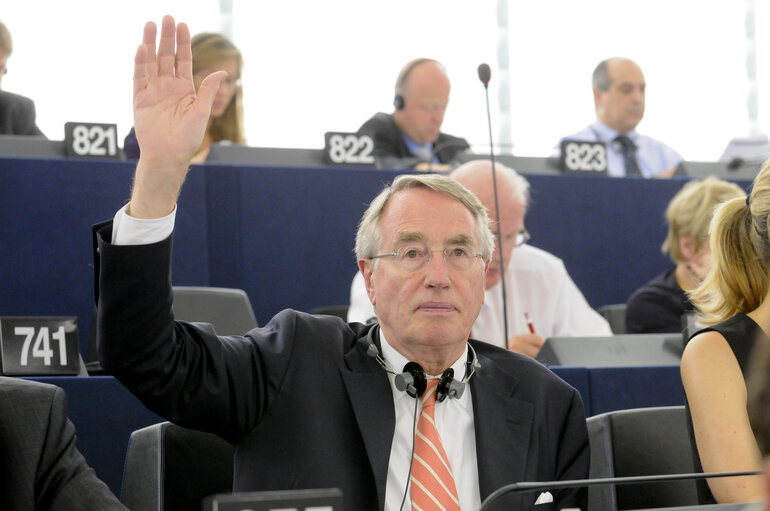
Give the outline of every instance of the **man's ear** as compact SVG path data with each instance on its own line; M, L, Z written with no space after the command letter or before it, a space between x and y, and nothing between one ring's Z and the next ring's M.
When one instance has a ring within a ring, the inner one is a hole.
M593 94L595 106L595 110L598 110L600 106L602 92L599 88L595 87L593 89Z
M373 261L366 259L359 259L358 262L359 269L364 279L366 288L370 301L372 305L376 305L375 296L375 292L373 274Z
M687 261L691 260L694 256L696 249L694 239L690 236L681 236L678 240L680 250L682 254Z

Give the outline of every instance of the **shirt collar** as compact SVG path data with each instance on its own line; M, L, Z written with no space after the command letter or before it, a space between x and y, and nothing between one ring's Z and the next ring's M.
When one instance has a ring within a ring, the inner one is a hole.
M605 142L611 142L621 133L611 128L598 119L590 126L590 128L599 140ZM634 129L624 134L632 141L636 142L638 135Z
M388 343L381 328L378 328L383 357L389 367L398 374L402 372L402 368L410 361ZM465 378L465 374L466 362L469 356L469 349L466 343L465 353L454 362L451 367L454 371L454 377L459 381ZM406 397L409 397L406 392L400 391L395 387L395 375L388 373L389 380L396 400ZM466 390L459 399L448 399L443 402L455 401L467 408L469 405L469 393L467 387ZM428 375L431 376L441 376L439 375Z
M434 146L432 142L427 142L426 144L420 145L410 138L407 134L402 131L401 135L409 150L413 155L418 157L422 160L427 161L432 161L436 162L437 160L433 152L433 148Z

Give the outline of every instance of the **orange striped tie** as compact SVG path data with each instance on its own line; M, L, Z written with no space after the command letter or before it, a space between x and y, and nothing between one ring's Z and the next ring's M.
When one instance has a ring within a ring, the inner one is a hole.
M436 400L436 388L438 380L428 380L426 391L422 397L423 403L422 411L417 426L417 430L414 442L414 458L410 481L411 485L412 511L459 511L460 507L452 471L435 425L434 416Z

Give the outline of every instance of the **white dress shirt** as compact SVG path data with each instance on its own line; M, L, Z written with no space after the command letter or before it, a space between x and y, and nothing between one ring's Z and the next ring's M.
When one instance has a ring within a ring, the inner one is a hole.
M475 436L471 393L466 385L465 391L459 399L449 398L436 403L434 420L453 473L461 510L478 510L481 504L479 486ZM410 497L408 493L403 508L398 509L404 497L405 486L409 478L409 468L414 440L415 412L418 419L421 412L421 400L412 398L404 391L399 391L395 386L395 375L388 374L393 394L396 423L391 449L385 499L385 511L411 511ZM409 361L389 344L380 330L380 335L383 357L391 369L398 373ZM463 355L452 366L456 380L462 380L465 374L465 365L468 355L468 347Z

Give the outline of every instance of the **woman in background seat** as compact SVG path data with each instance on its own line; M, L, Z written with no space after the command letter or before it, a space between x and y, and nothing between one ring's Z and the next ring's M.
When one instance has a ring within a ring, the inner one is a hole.
M243 120L241 74L243 63L241 53L235 45L225 37L216 33L199 33L191 39L193 68L193 79L196 91L206 76L216 71L223 70L227 72L227 78L223 81L215 98L203 142L190 163L204 163L212 144L216 142L227 141L237 144L245 143ZM128 159L139 159L140 147L133 128L124 140L124 151Z

